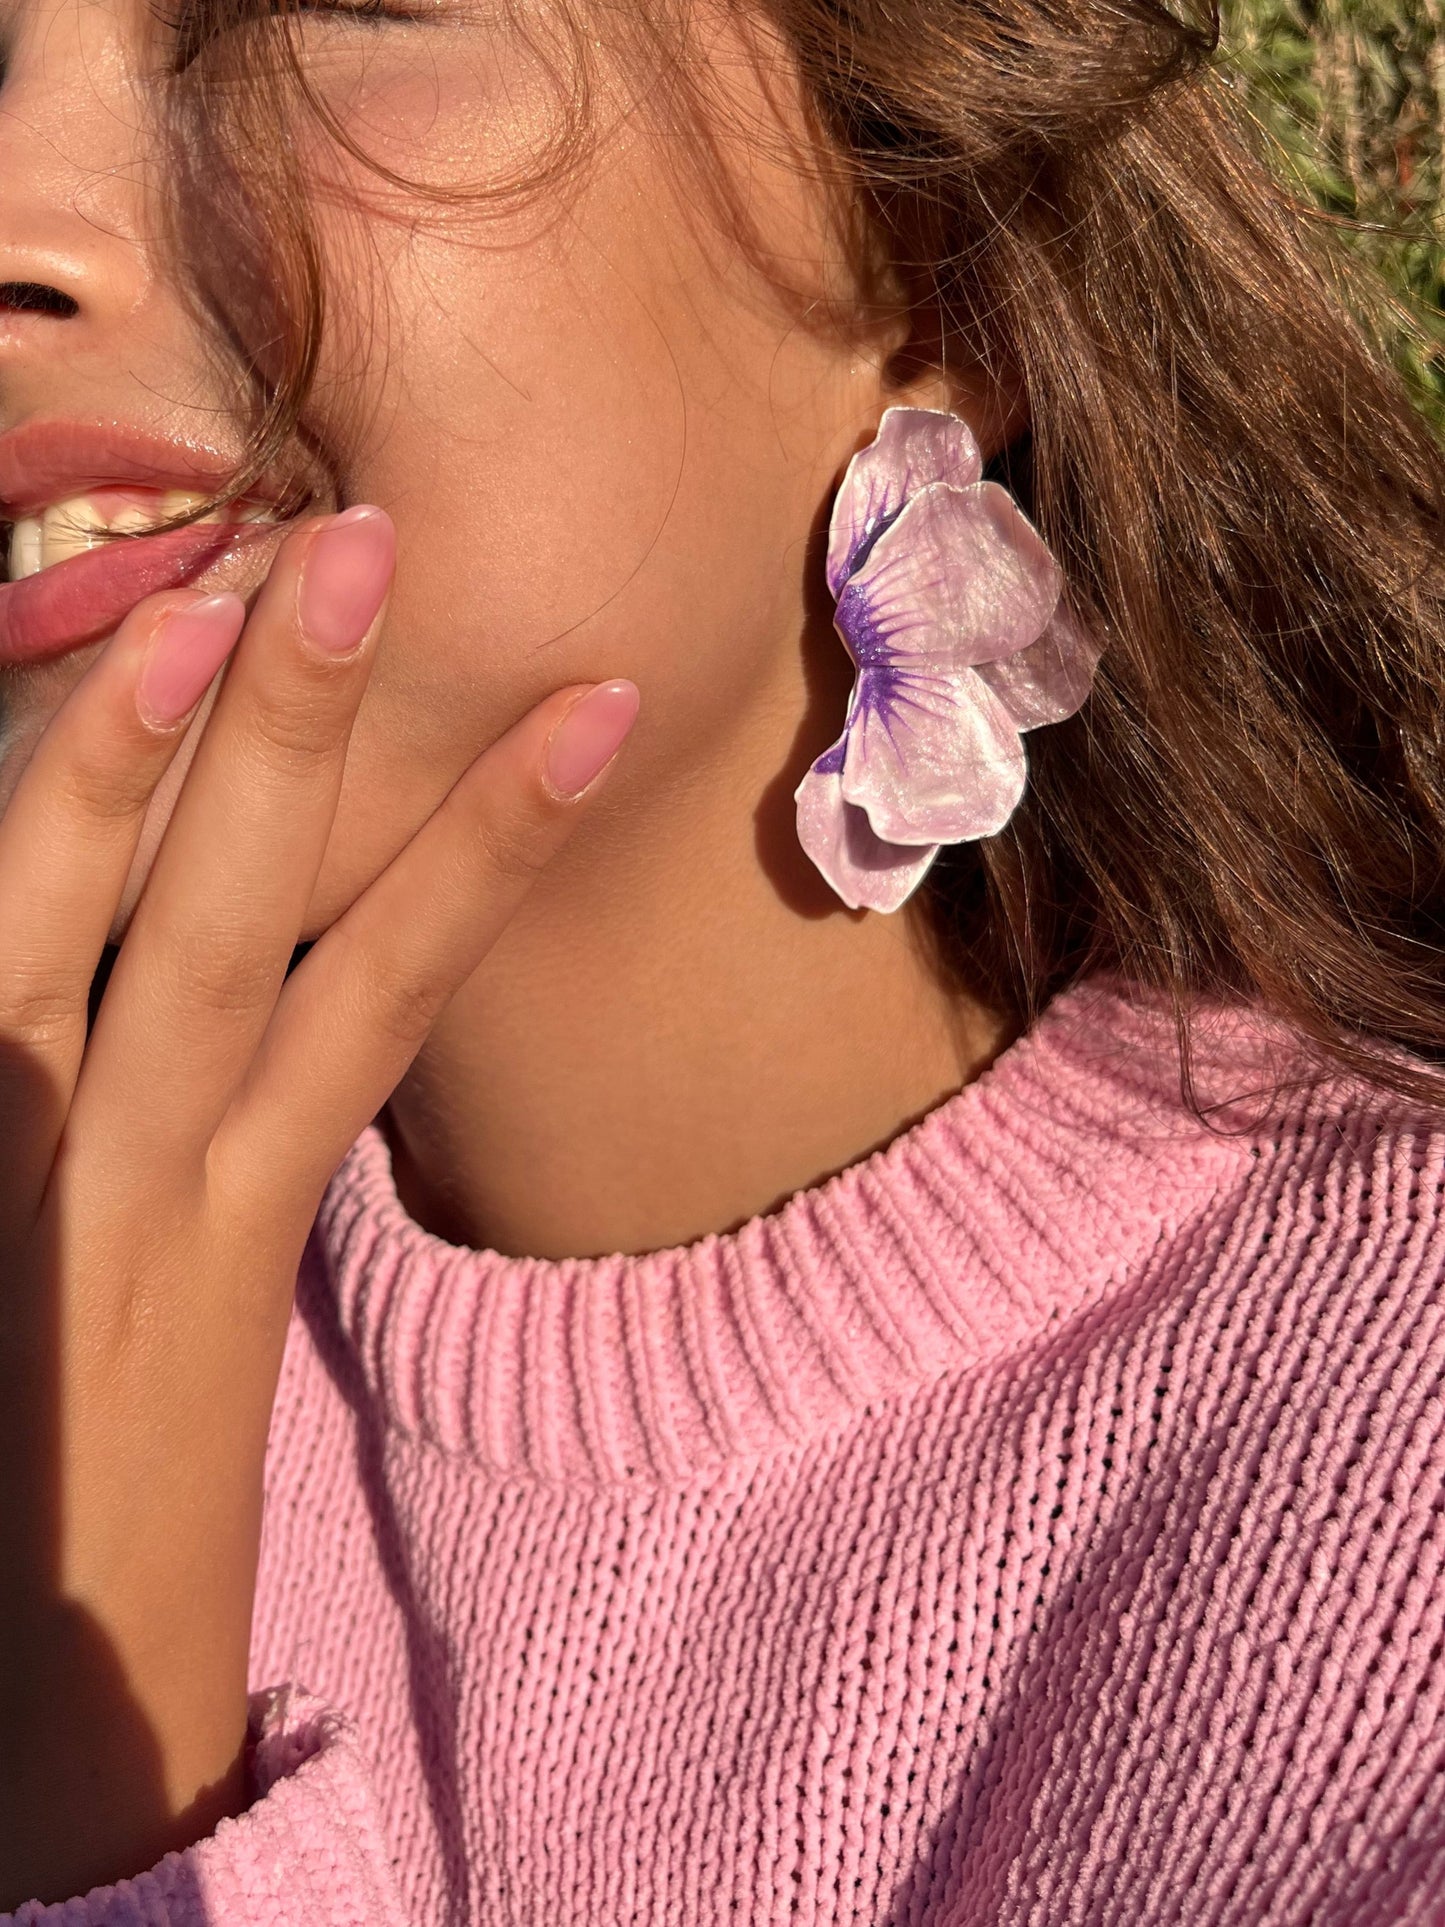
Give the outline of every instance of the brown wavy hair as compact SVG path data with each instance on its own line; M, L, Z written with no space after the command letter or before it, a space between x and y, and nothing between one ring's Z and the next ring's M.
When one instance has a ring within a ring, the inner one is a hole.
M1445 1080L1445 456L1382 346L1382 290L1272 164L1263 134L1215 59L1220 21L1211 0L1172 13L1155 0L735 0L789 49L822 153L848 213L861 300L882 263L935 319L938 358L977 364L1022 387L1030 426L987 470L1014 491L1062 563L1072 604L1105 647L1096 689L1078 717L1031 735L1028 794L1002 833L943 853L920 898L944 971L1025 1023L1058 989L1100 968L1171 995L1182 1012L1194 994L1263 1002L1329 1060L1438 1104ZM306 224L304 186L274 128L299 90L313 112L286 0L277 0L265 29L291 50L279 63L232 52L227 87L191 90L181 149L203 161L214 199L219 99L235 186L235 227L250 229L269 354L249 363L264 390L245 484L296 429L315 368L325 295ZM556 178L585 151L594 15L630 40L651 108L700 129L687 5L593 4L585 22L557 0L544 44L564 110L533 177ZM247 19L253 0L210 0L203 13ZM230 247L224 261L232 308L238 280ZM182 236L206 287L204 250Z

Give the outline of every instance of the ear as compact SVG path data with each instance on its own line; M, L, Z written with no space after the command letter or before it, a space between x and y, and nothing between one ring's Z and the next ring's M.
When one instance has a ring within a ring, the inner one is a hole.
M883 372L890 404L938 409L961 414L973 431L985 463L1019 437L1029 426L1028 398L1017 368L990 369L978 360L964 359L958 339L945 337L939 327L936 306L917 306L910 315L908 337L891 355Z

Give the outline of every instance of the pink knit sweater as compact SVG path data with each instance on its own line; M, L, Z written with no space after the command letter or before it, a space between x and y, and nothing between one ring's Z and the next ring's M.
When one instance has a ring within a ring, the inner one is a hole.
M1265 1118L1236 1103L1204 1128L1182 1108L1172 1037L1104 986L1071 991L985 1075L882 1151L740 1232L642 1258L533 1263L451 1246L419 1229L397 1204L384 1138L369 1127L335 1175L307 1250L273 1426L254 1658L255 1802L204 1843L119 1886L13 1916L15 1922L543 1927L1000 1926L1004 1923L1312 1923L1312 1927L1445 1922L1445 1123L1342 1081L1295 1089ZM1268 1031L1233 1022L1203 1039L1204 1091L1222 1098L1259 1085Z

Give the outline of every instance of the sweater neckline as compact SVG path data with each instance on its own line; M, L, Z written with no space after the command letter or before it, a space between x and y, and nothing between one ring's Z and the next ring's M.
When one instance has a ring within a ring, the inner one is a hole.
M302 1267L303 1310L314 1284L384 1426L499 1473L578 1484L669 1483L811 1439L871 1406L965 1369L985 1367L1045 1335L1126 1283L1250 1158L1250 1133L1206 1128L1182 1103L1174 1024L1157 1005L1098 979L1065 990L990 1067L880 1149L734 1231L648 1254L564 1260L518 1258L451 1244L415 1223L397 1197L388 1142L375 1122L361 1132L327 1187ZM1258 1064L1252 1021L1236 1014L1214 1033L1229 1044L1213 1061Z

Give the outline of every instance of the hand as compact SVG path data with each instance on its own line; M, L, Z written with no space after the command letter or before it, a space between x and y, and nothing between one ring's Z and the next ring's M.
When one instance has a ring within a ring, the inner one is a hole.
M387 1100L449 998L483 959L530 883L583 814L575 797L625 737L637 700L629 684L559 690L479 757L396 859L288 972L333 823L350 729L369 673L392 568L392 525L378 509L303 524L282 543L249 621L238 598L172 593L137 607L45 729L0 822L0 1665L0 1909L62 1898L141 1871L243 1806L246 1670L266 1441L297 1266L323 1190L349 1145ZM87 1039L87 994L121 898L148 802L205 690L240 635ZM169 694L169 722L142 714Z

